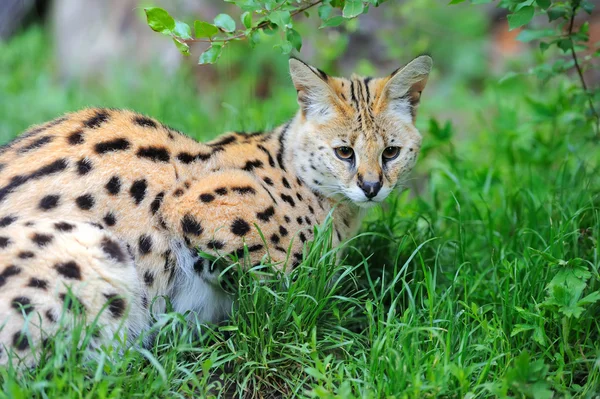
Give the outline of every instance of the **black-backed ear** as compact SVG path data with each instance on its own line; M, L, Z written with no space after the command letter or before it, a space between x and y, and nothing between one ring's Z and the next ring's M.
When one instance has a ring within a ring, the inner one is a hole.
M391 111L400 115L409 117L414 124L417 108L420 101L421 94L427 82L428 77L432 67L432 59L428 56L420 56L415 59L402 68L400 68L390 75L389 79L384 88L382 98L385 98Z
M324 72L297 59L291 58L289 62L291 78L298 94L298 102L304 115L308 119L312 119L318 121L324 121L332 114L335 97L335 93L327 82L330 78Z

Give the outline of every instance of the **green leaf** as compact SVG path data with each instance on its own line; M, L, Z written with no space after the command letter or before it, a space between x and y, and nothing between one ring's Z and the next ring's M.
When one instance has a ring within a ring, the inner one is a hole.
M353 18L363 13L364 9L364 5L362 1L363 0L346 0L343 10L343 17L348 19Z
M174 35L183 39L192 39L190 26L183 22L175 20L175 27L172 32Z
M214 20L214 24L219 28L226 32L232 33L231 32L235 31L236 27L235 21L227 14L220 14L216 16Z
M178 50L183 54L187 56L191 55L190 54L190 51L189 46L187 43L183 42L181 42L175 38L173 38L173 42L174 42Z
M541 8L544 10L548 9L551 5L551 0L536 0L536 4Z
M344 18L341 16L335 16L324 22L323 23L319 28L330 27L336 27L340 25L344 22Z
M554 36L555 32L553 29L535 30L523 29L519 34L516 39L522 42L529 42L534 40L538 40L544 38Z
M252 26L252 13L248 11L246 12L244 12L241 16L241 20L244 26L248 29L250 29Z
M326 4L322 4L318 9L318 14L320 19L324 21L328 19L333 11L333 7L330 6L332 5Z
M284 54L289 54L292 50L293 48L292 43L288 42L290 41L285 40L280 44L275 45L274 48L278 48Z
M466 0L451 0L449 4L450 5L458 4L463 2Z
M195 21L194 26L195 34L197 38L210 38L218 33L218 28L214 25L207 22L201 21Z
M268 20L278 26L282 29L286 29L291 27L291 15L289 11L275 11L273 12L267 16Z
M147 22L151 29L157 32L167 35L171 34L171 32L175 27L175 20L164 9L156 7L144 8L147 18Z
M557 46L566 53L566 52L570 51L573 46L573 43L571 39L565 38L566 39L562 39L557 42Z
M515 29L525 25L530 22L534 15L534 6L527 6L522 8L514 13L508 15L509 31Z
M206 51L202 53L199 59L199 64L212 64L216 62L220 55L223 47L221 44L212 44Z
M550 22L558 19L567 15L567 11L566 8L560 7L554 7L547 10L547 14Z
M595 7L595 5L589 1L583 1L581 4L581 6L584 10L586 13L591 14Z
M286 38L297 51L301 51L300 50L302 46L302 40L301 36L297 31L293 29L289 29L286 33Z

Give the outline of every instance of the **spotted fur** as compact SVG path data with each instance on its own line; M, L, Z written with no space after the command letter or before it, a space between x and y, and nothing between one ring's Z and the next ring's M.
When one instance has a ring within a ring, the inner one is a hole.
M166 296L176 311L189 312L202 321L217 321L227 316L233 299L219 287L217 264L197 256L199 250L227 260L248 256L245 264L254 265L267 258L286 271L301 263L304 245L313 238L313 228L333 212L334 245L356 233L364 207L382 201L400 182L413 165L420 146L420 137L414 125L415 111L431 65L429 57L421 57L386 78L334 78L295 59L289 62L301 109L291 121L265 134L228 133L207 144L198 142L150 118L129 111L108 109L87 109L34 128L0 149L0 344L0 364L7 362L7 349L12 349L25 359L33 359L31 349L55 331L63 310L72 311L75 303L92 321L100 312L101 337L109 337L124 323L133 338L149 324L150 312L164 312ZM400 155L392 162L383 163L381 153L388 146L401 146ZM335 148L343 145L354 149L355 159L351 162L336 157ZM378 194L368 196L367 183L376 180L380 186Z

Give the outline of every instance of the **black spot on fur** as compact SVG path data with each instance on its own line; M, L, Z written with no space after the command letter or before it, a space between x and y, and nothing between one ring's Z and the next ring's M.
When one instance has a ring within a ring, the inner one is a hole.
M49 322L54 323L56 323L57 319L55 315L51 309L48 309L45 313L45 315Z
M35 254L31 251L21 251L20 253L19 251L18 258L21 259L30 259L35 257Z
M57 207L60 197L57 195L48 195L43 197L40 201L39 206L40 209L46 211L54 208Z
M152 202L150 208L151 208L151 212L154 216L159 209L161 205L164 198L165 193L163 192L159 192L161 193L158 193Z
M314 208L310 205L309 204L308 208L311 214L314 214Z
M214 152L218 152L219 149L222 150L222 147L218 147L214 149L213 148L213 153L199 153L194 157L202 161L205 161L211 158Z
M286 223L290 223L291 221L290 217L286 215L284 215L284 219Z
M297 223L300 225L304 224L303 223L303 220L301 216L300 216L296 218Z
M212 147L218 147L223 146L236 142L236 137L232 135L228 136L227 136L213 143L209 143L208 145Z
M227 194L228 192L227 188L223 187L222 187L215 189L215 193L222 196Z
M311 220L308 216L305 216L304 219L308 225L312 225L312 221Z
M146 195L147 183L145 179L142 179L134 181L130 189L130 194L134 200L135 204L138 205L142 202Z
M37 244L40 248L45 246L53 240L53 236L48 234L36 233L31 237L31 238L33 242Z
M82 144L84 143L83 132L84 131L79 130L69 134L67 138L68 143L71 145L77 145Z
M126 302L123 298L119 297L115 294L104 294L104 296L107 300L108 305L108 309L114 318L118 318L122 317L125 311L126 307Z
M284 237L288 235L288 231L285 227L281 226L279 226L279 231L282 237L283 235Z
M264 248L262 244L256 244L249 247L248 246L248 251L251 252L255 252L263 249Z
M59 159L38 169L27 175L17 175L12 178L8 184L0 189L0 202L9 194L13 192L17 188L31 180L36 180L46 176L54 174L63 171L68 167L68 163L66 159Z
M119 138L113 140L101 142L96 144L94 148L95 148L96 153L101 154L105 154L110 152L123 151L128 150L131 145L129 141L123 138Z
M262 168L263 164L263 162L257 159L258 160L247 161L242 169L250 172L254 170L256 168Z
M95 115L87 120L83 123L85 127L91 128L95 129L100 127L103 123L107 122L109 118L109 116L107 112L103 110L98 110Z
M59 231L67 232L72 231L75 227L75 225L65 222L58 222L54 224L55 229Z
M104 223L108 226L114 226L116 223L116 219L115 215L111 212L108 212L103 218Z
M11 242L11 240L7 237L0 236L0 249L6 248Z
M151 252L152 248L152 237L147 235L141 235L139 238L138 243L139 251L141 255L145 255Z
M305 235L304 232L301 232L299 235L300 239L302 243L306 242L306 240L307 240Z
M201 258L200 258L195 261L193 266L194 270L197 274L201 275L204 269L204 262L205 260Z
M45 145L53 141L54 137L49 135L40 138L25 146L17 150L18 153L23 153L31 151L40 148Z
M249 186L242 186L240 187L232 187L231 189L236 192L243 195L246 194L255 194L256 192L256 191L253 187Z
M30 299L26 297L20 296L21 297L16 297L12 300L11 305L11 307L21 314L21 311L25 312L26 315L30 314L34 309L34 305L31 305L31 301Z
M207 247L210 249L215 250L219 250L223 248L225 244L221 241L216 240L212 240L207 243Z
M103 227L100 223L94 222L87 222L88 225L89 223L89 225L101 230L104 230L104 225Z
M146 285L147 286L152 286L154 282L154 276L150 271L146 271L144 274L144 282Z
M17 220L17 217L12 215L10 215L0 218L0 228L9 226Z
M7 267L0 273L0 287L1 287L5 284L7 279L12 276L20 274L21 270L22 269L18 267L13 265L11 265Z
M198 221L190 214L186 214L181 221L181 226L184 234L191 234L197 236L202 235L203 229Z
M29 287L36 288L44 290L46 290L48 285L48 282L44 280L33 277L32 277L29 282L27 286Z
M275 233L273 233L270 238L271 242L275 244L278 244L280 241L280 236Z
M83 158L77 162L77 171L79 175L84 175L88 173L92 170L92 164L90 160L86 158Z
M301 194L300 193L296 193L296 197L297 197L299 201L303 201L303 198Z
M20 351L23 351L29 348L29 341L27 335L24 333L19 331L19 332L14 333L12 343L15 348Z
M231 232L236 235L241 236L243 236L247 234L250 230L250 225L244 220L240 218L236 218L232 223L231 228Z
M288 195L284 194L281 194L281 199L288 203L293 207L295 207L295 203L292 197Z
M87 309L86 308L82 301L78 298L77 298L72 295L66 296L68 295L64 293L60 293L58 297L62 300L65 305L67 310L72 311L76 311L76 312L81 314L85 313Z
M93 207L95 202L93 196L90 194L85 194L78 197L77 197L75 201L78 207L83 210L89 210Z
M291 187L288 181L284 176L282 179L282 183L284 187L290 189L288 188L292 188Z
M291 123L291 121L285 125L280 133L278 138L279 144L279 148L277 154L277 160L281 169L286 172L286 169L283 160L283 154L285 150L285 142L284 144L286 134L289 127Z
M118 194L120 192L121 184L120 178L117 176L113 176L108 182L105 186L106 190L110 193L108 194L114 195Z
M265 147L260 144L258 144L257 147L258 148L268 156L268 160L269 164L271 167L275 167L275 162L271 154Z
M181 162L185 164L188 164L194 161L195 158L196 157L191 154L187 152L182 152L178 154L176 158Z
M169 151L164 147L160 147L150 146L148 147L144 147L140 148L137 152L137 156L141 158L146 158L154 162L169 162L170 158Z
M265 177L264 176L263 181L270 186L273 186L274 184L271 178L267 177Z
M199 198L203 203L208 203L212 202L215 198L214 195L213 195L209 193L204 193L200 195Z
M133 122L138 125L143 127L156 128L157 128L157 124L151 119L140 115L136 115L133 119Z
M257 218L262 221L264 222L268 222L273 215L275 214L275 210L273 206L271 206L264 210L265 211L259 212L257 214Z
M79 265L73 261L68 261L70 262L58 263L53 267L57 270L57 272L66 278L69 279L81 280L81 271Z
M105 237L101 243L101 247L104 252L108 257L113 259L119 262L125 262L126 256L121 247L118 243L114 241L107 237Z

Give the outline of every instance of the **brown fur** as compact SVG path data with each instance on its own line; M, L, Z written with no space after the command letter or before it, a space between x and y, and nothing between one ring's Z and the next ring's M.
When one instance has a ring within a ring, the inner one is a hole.
M197 311L202 321L217 320L226 315L230 301L218 286L218 271L210 261L197 257L196 249L229 260L249 252L248 265L269 261L288 271L300 263L305 243L313 238L313 228L333 212L334 246L353 235L359 227L362 208L383 200L411 169L420 146L420 137L413 124L416 104L430 65L427 57L384 79L334 78L292 59L291 70L301 109L294 119L270 133L255 135L230 133L204 145L151 119L126 110L87 109L35 127L0 150L0 286L0 323L7 323L0 333L0 346L13 347L27 355L27 348L12 341L23 328L22 317L31 317L14 306L15 298L26 298L25 302L39 314L62 308L61 295L71 288L92 319L118 295L128 310L127 325L136 335L148 320L148 301L156 296L168 296L179 311ZM383 185L379 194L369 202L356 185L379 179ZM334 148L341 145L352 147L357 157L353 165L336 157ZM401 155L394 161L382 163L381 152L390 145L402 146ZM112 334L126 311L101 320ZM36 332L29 333L33 345L42 338L41 328L52 333L54 327L44 328L32 322ZM48 282L42 287L28 286L31 279ZM158 301L155 310L164 311L164 302ZM0 350L0 364L7 359ZM42 244L36 237L47 237Z

